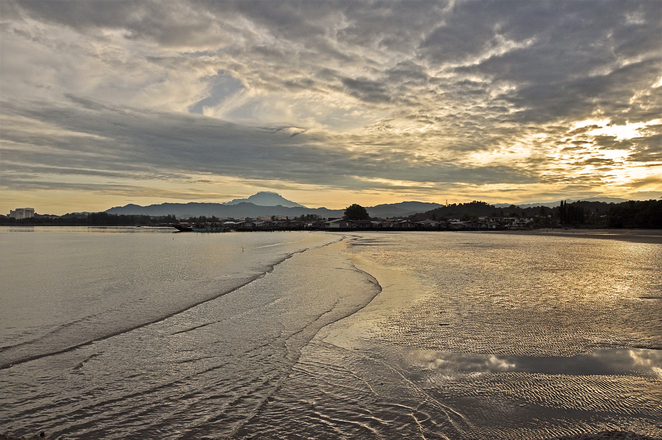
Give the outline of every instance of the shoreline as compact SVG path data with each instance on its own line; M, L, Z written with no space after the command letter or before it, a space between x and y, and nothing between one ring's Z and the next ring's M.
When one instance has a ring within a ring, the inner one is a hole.
M522 230L500 231L475 231L478 232L485 232L490 234L529 235L568 237L579 238L606 239L619 240L640 243L662 244L662 230L638 229L539 229L535 230ZM472 231L463 231L466 232L474 232Z

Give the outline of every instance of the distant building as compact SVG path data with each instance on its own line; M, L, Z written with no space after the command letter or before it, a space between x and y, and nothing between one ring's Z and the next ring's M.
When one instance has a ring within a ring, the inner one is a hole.
M341 219L328 220L330 221L325 222L324 226L328 229L347 229L351 227L351 223L343 218L339 218Z
M35 212L34 208L18 208L15 210L10 210L10 214L9 217L16 219L18 219L33 218Z

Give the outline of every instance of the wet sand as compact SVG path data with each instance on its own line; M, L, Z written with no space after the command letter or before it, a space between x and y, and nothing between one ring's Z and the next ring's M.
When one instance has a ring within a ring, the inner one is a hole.
M537 229L535 230L511 231L501 231L487 232L485 233L506 234L533 235L586 238L619 240L637 243L646 243L657 244L662 243L662 230L646 230L624 229Z
M557 437L549 440L658 440L660 439L651 437L638 435L630 432L616 431L607 431L595 434L584 434L576 436L562 437ZM51 440L47 437L36 434L32 436L22 437L14 437L0 434L0 440Z
M23 437L14 437L2 434L0 434L0 440L49 440L49 438L45 436L45 433L42 437L41 432L40 434L36 434L31 436Z
M64 398L54 404L45 396L47 418L25 423L3 431L21 436L44 429L51 438L107 438L329 438L524 439L654 439L662 437L662 377L661 334L659 288L662 284L659 263L662 249L655 243L556 235L509 233L423 233L348 233L344 241L296 253L253 282L237 290L160 322L58 356L58 363L45 360L29 362L23 380L20 369L13 370L17 384L39 382L34 379L53 374L52 394ZM35 400L16 388L24 420L36 412L29 409ZM89 431L60 426L79 412ZM62 413L68 401L77 404L69 413Z
M383 290L365 309L320 331L317 341L352 352L352 362L379 372L384 381L368 383L376 395L396 394L401 402L408 402L416 423L422 422L424 433L434 433L435 428L420 421L435 417L450 438L659 438L662 431L662 380L659 355L660 333L657 301L650 302L646 284L656 291L656 257L637 276L627 265L613 266L610 253L615 252L627 261L629 253L656 252L656 248L636 246L662 242L662 236L639 232L614 235L594 234L579 237L569 233L555 233L550 244L545 233L485 233L441 234L431 233L409 244L415 236L387 237L368 233L357 236L347 251L357 267L376 278ZM653 369L635 373L634 364L652 362ZM512 236L522 236L524 247L509 248ZM605 243L592 238L623 240L635 246ZM454 240L445 252L446 240ZM491 235L496 236L494 244L489 244ZM635 360L639 355L650 360ZM636 351L637 345L648 350Z

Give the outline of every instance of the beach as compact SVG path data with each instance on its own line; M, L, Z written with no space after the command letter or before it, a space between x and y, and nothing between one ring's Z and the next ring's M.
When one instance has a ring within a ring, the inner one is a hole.
M51 438L503 438L662 438L662 340L661 243L649 237L644 241L561 235L430 232L394 233L340 233L200 234L64 232L37 232L34 252L44 252L44 241L53 251L78 250L80 257L67 259L79 266L66 282L78 288L77 308L67 304L65 287L50 306L63 319L43 316L48 325L41 328L35 315L21 328L17 319L2 330L0 382L3 390L0 432L17 437L44 432ZM131 248L140 258L107 259L106 252L127 253ZM88 282L94 275L106 281L100 297L92 299L100 287ZM4 231L3 243L27 241ZM51 287L58 277L52 274L42 285ZM126 271L137 274L127 283Z

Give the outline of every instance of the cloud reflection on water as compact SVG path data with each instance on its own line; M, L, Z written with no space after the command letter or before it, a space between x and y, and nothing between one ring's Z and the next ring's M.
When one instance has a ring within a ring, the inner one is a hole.
M568 357L500 356L489 354L459 353L439 352L427 350L420 350L410 351L406 356L406 361L424 370L435 370L450 380L465 376L483 375L487 373L520 372L548 374L581 375L631 375L657 378L662 379L662 351L647 349L600 349L590 353Z

